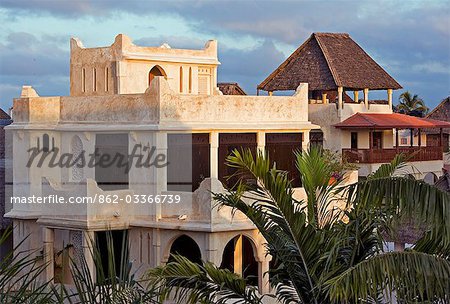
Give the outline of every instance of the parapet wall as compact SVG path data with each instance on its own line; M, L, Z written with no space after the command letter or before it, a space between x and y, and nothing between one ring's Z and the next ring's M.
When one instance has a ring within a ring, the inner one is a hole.
M106 124L159 124L167 126L186 126L223 124L222 129L229 125L235 127L240 125L259 124L260 129L270 128L276 125L289 127L295 129L301 126L308 129L308 114L307 85L303 85L294 96L268 96L182 95L172 91L164 77L156 77L151 86L144 94L131 94L104 96L54 97L35 97L19 98L14 100L14 106L15 124Z

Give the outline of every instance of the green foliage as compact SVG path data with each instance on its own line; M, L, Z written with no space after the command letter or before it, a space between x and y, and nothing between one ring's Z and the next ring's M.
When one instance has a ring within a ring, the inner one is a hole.
M420 114L420 116L423 116L427 114L429 110L426 106L423 100L417 95L413 95L408 91L404 91L399 97L399 103L397 107L397 110L406 114L409 115L416 113Z
M404 156L397 156L391 164L384 165L365 180L351 185L345 185L338 163L325 152L313 148L307 152L297 153L297 165L307 197L307 201L296 201L286 172L270 166L270 161L267 156L260 153L255 158L250 151L235 151L228 159L228 164L247 174L251 174L257 181L256 185L240 184L235 191L215 194L215 198L221 206L229 206L244 213L254 224L267 242L267 251L275 262L275 267L269 270L271 285L280 303L346 303L369 302L378 303L393 294L402 302L445 302L450 291L449 277L450 267L448 246L450 239L450 198L448 194L422 182L402 176L402 168L406 165ZM245 287L245 280L228 273L214 282L213 287L221 286L222 290L198 286L210 286L212 275L187 261L171 264L150 273L165 287L166 292L183 287L183 300L198 299L215 302L217 293L232 292L233 296L247 303L259 303L257 299L249 299L245 294L251 287ZM427 223L424 235L414 248L402 253L384 253L382 233L392 229L401 217L411 218L421 223ZM235 289L229 288L230 280L239 280L241 294ZM343 209L334 207L344 199L346 203Z

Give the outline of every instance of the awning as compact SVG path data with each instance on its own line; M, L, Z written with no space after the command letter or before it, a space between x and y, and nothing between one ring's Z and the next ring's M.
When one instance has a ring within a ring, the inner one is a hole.
M421 118L395 113L390 114L372 113L357 113L335 125L336 128L347 129L361 128L364 129L391 129L395 128L399 129L422 128L450 128L450 123L448 122L425 118Z

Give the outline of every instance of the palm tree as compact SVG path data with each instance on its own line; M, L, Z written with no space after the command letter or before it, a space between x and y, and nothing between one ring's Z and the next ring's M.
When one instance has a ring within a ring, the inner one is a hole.
M408 91L402 93L399 97L399 103L397 107L397 110L408 115L417 116L423 117L426 113L427 114L429 109L425 105L424 101L417 95L413 95Z
M341 303L372 302L379 303L390 299L394 293L399 300L407 302L447 302L450 291L450 195L422 182L400 176L399 172L404 165L404 158L398 155L391 164L384 165L364 181L345 186L343 175L334 173L334 166L324 159L322 151L312 148L309 152L297 153L297 164L307 196L307 201L298 201L293 198L293 190L286 172L273 168L267 155L259 154L255 159L250 151L234 152L228 159L228 164L257 178L258 184L251 186L241 183L236 191L215 195L215 199L223 206L229 206L244 213L254 224L267 241L267 251L272 257L275 266L269 272L269 281L280 303ZM235 303L261 303L261 297L256 293L256 289L234 274L210 264L201 266L179 257L173 262L150 271L149 278L164 296L171 292L180 303L193 303L200 300L209 303L223 303L231 294ZM401 252L384 253L382 234L389 233L391 228L405 216L415 218L427 227L423 236L412 249ZM345 199L344 208L334 207ZM250 204L243 201L253 199Z

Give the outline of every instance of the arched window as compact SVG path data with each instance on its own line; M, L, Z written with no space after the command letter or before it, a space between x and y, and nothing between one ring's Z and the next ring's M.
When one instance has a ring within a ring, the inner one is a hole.
M43 152L48 152L50 151L50 147L49 136L48 134L44 134L43 137Z
M183 67L180 67L180 93L184 92L183 91Z
M228 242L224 250L222 257L222 262L219 268L227 269L248 279L249 283L256 286L258 285L258 264L256 260L252 242L247 236L239 235L234 238Z
M160 66L156 65L150 70L148 78L148 81L149 87L154 77L158 76L162 76L167 77L165 72Z
M190 66L189 71L189 81L188 85L189 83L188 90L189 88L189 93L192 93L192 69Z
M186 235L182 235L175 240L172 245L170 251L171 256L169 258L169 262L173 261L172 255L180 255L185 257L192 262L196 263L201 264L201 253L200 249L197 244L193 239Z

